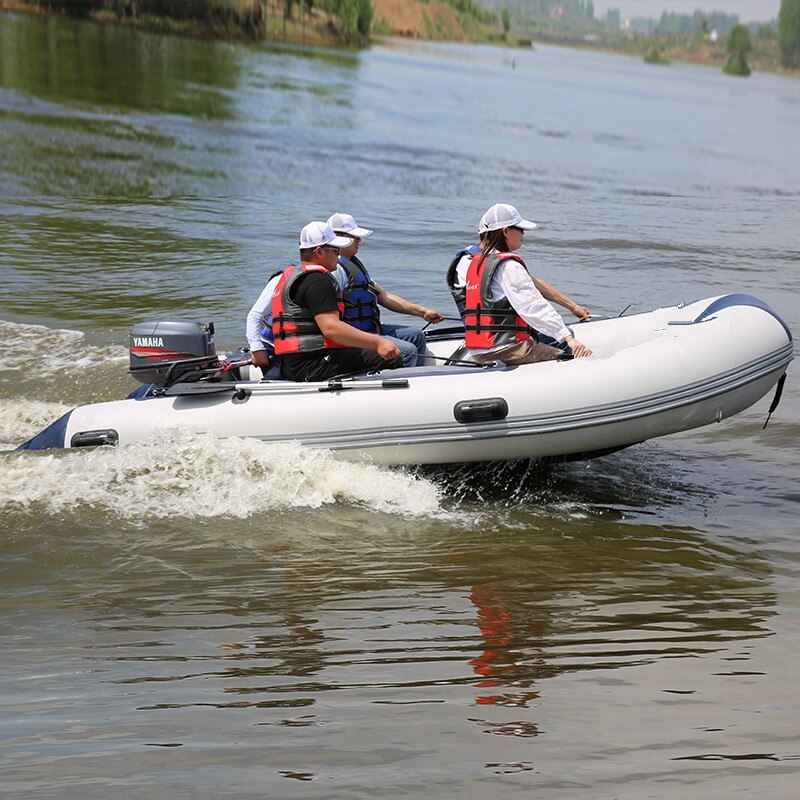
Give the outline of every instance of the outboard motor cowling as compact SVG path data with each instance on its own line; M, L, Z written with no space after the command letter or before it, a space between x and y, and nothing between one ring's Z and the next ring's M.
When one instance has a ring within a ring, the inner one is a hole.
M214 372L219 364L214 341L214 324L182 319L164 319L159 321L137 323L131 327L129 349L131 374L142 383L152 383L162 387L181 382L195 381Z

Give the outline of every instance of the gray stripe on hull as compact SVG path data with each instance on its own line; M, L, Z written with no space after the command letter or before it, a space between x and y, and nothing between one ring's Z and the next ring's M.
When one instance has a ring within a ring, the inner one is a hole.
M523 436L552 433L627 421L654 415L686 406L706 401L756 382L772 374L784 370L793 358L793 346L789 343L777 351L714 377L632 400L595 406L582 410L507 418L501 422L474 423L467 425L455 422L429 423L422 425L395 426L388 430L383 428L368 428L359 430L354 438L354 432L323 432L303 434L297 437L304 445L334 449L355 449L383 446L429 444ZM262 442L285 441L286 435L258 436Z

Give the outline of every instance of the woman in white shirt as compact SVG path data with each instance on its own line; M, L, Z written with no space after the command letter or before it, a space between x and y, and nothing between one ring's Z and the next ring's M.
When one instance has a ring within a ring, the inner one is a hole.
M521 258L513 253L522 246L525 231L537 228L536 224L522 218L515 207L505 204L495 204L485 213L480 222L481 248L477 252L466 253L452 266L448 276L448 282L464 319L466 331L465 343L471 355L479 361L497 359L509 364L533 363L548 357L543 347L537 344L540 335L559 344L562 350L576 358L589 356L592 352L572 336L559 315L538 289ZM588 310L572 302L545 283L552 296L559 296L575 307L578 316L589 318Z

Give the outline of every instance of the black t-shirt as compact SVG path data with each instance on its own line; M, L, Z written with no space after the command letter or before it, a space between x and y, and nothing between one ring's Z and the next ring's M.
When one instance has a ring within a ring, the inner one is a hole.
M308 308L312 316L333 311L338 311L337 294L334 281L330 276L320 272L310 272L295 283L291 299L301 307ZM325 355L325 350L286 354L282 356L282 369L284 376L292 380L305 380L307 373L313 364Z
M281 357L281 371L284 378L293 381L323 381L335 375L350 375L375 369L392 368L403 366L401 357L386 363L375 351L351 347L338 348L286 354ZM312 272L296 283L292 299L300 306L309 310L313 316L338 310L336 285L331 276L318 272Z
M292 299L301 307L308 308L313 316L334 311L338 311L337 296L334 280L330 275L317 272L312 272L307 274L295 284Z

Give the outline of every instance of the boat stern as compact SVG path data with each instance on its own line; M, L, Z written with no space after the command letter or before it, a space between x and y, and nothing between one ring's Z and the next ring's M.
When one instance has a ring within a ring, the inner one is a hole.
M66 443L66 435L68 423L73 411L71 410L58 419L27 441L16 448L18 450L37 450L60 449L68 447Z

